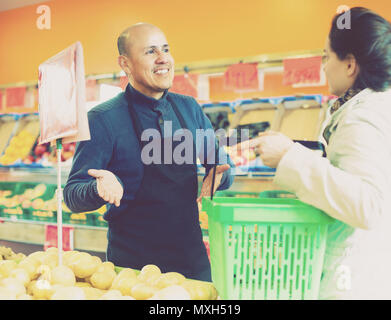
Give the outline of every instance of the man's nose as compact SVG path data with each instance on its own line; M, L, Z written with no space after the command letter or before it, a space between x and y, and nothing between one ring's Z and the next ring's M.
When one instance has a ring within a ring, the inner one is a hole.
M168 61L168 53L167 53L163 51L159 50L158 53L158 55L156 61L157 64L164 64L168 63L169 59Z

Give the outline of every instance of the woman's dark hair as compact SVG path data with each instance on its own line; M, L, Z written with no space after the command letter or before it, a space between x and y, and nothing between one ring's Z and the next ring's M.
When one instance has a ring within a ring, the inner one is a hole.
M355 58L360 68L359 74L353 86L354 88L359 89L369 88L375 91L384 91L391 86L391 24L385 19L373 12L365 8L359 7L354 7L344 13L340 13L334 17L329 35L330 45L331 49L335 52L340 60L345 59L348 54L352 54ZM343 21L347 14L350 14L350 28L346 24L349 20Z

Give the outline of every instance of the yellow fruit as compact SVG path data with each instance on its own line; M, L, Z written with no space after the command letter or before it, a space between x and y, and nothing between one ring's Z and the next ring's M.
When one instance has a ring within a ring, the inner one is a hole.
M174 285L179 285L185 281L186 279L182 274L175 272L169 272L162 274L159 278L158 277L154 283L153 283L157 288L162 289L169 286Z
M27 286L30 281L30 276L28 272L25 269L21 268L16 268L11 271L10 276L12 278L14 278L20 282L25 286Z
M110 288L116 276L116 274L114 270L108 269L107 270L95 272L91 277L90 281L93 286L94 287L102 290L106 290Z
M177 285L172 285L160 290L153 295L150 299L151 300L190 300L191 298L189 293L186 289L181 286Z
M1 260L0 263L0 275L4 276L2 277L7 277L10 275L11 271L17 267L17 263L15 261L11 260Z
M136 277L132 277L121 275L123 276L117 275L112 284L110 289L116 290L120 291L122 295L131 295L131 291L134 286L139 282Z
M42 210L45 204L44 200L40 198L33 200L31 204L32 208L36 210Z
M156 288L143 283L138 283L132 287L131 294L131 296L135 298L137 300L145 300L150 298L158 291Z
M58 266L51 270L51 284L60 284L66 286L74 286L76 282L75 276L73 272L69 267L62 265L63 266Z

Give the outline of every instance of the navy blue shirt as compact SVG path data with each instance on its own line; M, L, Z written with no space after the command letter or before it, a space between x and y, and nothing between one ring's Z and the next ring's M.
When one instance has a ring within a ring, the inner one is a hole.
M86 173L90 169L103 169L113 172L124 188L124 193L120 207L107 203L108 209L103 217L108 221L121 212L122 203L133 200L143 178L143 163L141 159L141 147L130 117L126 96L123 91L115 97L95 107L88 112L88 120L90 129L91 139L77 144L72 167L64 191L64 200L69 209L76 213L96 210L106 203L97 193L96 184L96 179ZM143 129L155 129L164 136L181 133L181 128L178 120L167 98L168 94L178 107L188 128L191 132L196 148L195 152L201 163L205 168L207 175L212 167L215 151L215 136L211 123L194 98L166 91L159 100L146 96L129 86L133 97L133 105L138 115ZM233 181L233 173L229 170L224 173L218 190L223 190L229 188ZM228 155L220 147L219 151L218 164L224 164L229 163L233 168L234 166ZM172 130L165 130L164 121L172 121ZM204 130L205 135L200 134L200 130Z

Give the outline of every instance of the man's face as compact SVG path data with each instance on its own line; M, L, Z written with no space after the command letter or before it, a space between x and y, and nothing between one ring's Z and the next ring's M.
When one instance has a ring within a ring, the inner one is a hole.
M128 58L130 74L130 82L135 89L148 96L158 99L162 96L164 90L169 89L172 85L174 74L174 61L170 53L169 47L165 35L157 27L145 26L136 29L131 32L128 48Z

